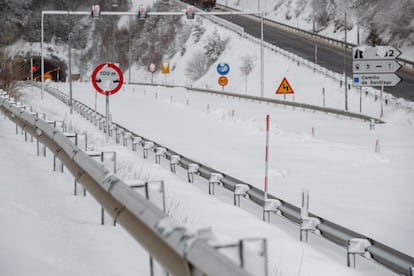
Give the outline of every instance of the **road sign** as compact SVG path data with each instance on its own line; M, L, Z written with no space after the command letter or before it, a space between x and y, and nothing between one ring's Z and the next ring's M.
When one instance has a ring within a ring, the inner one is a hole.
M157 67L156 64L150 63L149 65L148 63L147 70L151 73L155 73L157 71Z
M108 96L114 94L118 92L122 86L124 80L122 72L119 67L114 64L110 63L104 63L97 66L93 72L92 77L92 82L94 87L96 91L100 93Z
M285 77L280 84L277 90L276 89L276 94L294 94L294 92L291 86Z
M400 69L402 67L401 66L397 61L393 60L376 60L362 61L354 60L353 63L353 73L393 73Z
M168 63L162 63L161 69L161 73L164 74L169 74L170 72L170 64Z
M376 47L364 46L353 47L353 85L356 86L396 86L402 79L393 73L399 70L402 66L395 60L401 53L399 50L391 46L378 46Z
M227 85L228 83L228 78L224 76L220 76L218 79L218 84L223 87Z
M398 84L401 80L397 75L391 73L389 74L353 74L353 85L356 86L394 86Z
M368 46L359 46L353 48L353 60L391 60L395 59L402 54L401 53L398 49L397 49L391 46L378 46L374 47Z
M230 67L228 63L219 63L217 66L217 70L218 74L223 75L223 76L228 74L230 70Z

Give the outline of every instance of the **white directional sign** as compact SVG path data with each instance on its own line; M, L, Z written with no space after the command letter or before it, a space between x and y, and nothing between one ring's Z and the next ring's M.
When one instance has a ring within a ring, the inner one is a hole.
M402 80L394 73L400 69L401 65L395 60L401 53L398 49L390 46L378 46L376 47L364 46L353 47L353 82L354 86L395 86Z
M400 69L402 67L401 66L397 61L393 60L381 60L359 61L355 61L354 59L353 64L353 73L393 73Z
M361 87L368 86L394 86L398 84L401 80L401 78L396 75L391 73L392 74L353 74L353 82L354 86L363 86Z
M395 59L402 54L401 53L398 49L397 49L391 46L378 46L374 47L366 46L359 46L353 48L353 60L378 60L391 59L389 60Z

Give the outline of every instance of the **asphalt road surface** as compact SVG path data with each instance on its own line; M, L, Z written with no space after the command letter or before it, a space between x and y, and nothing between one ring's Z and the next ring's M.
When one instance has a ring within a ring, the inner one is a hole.
M318 64L335 72L344 73L344 49L337 46L331 45L326 42L317 40L303 34L282 29L272 25L264 24L264 40L270 43L313 62L315 61L315 44L317 44L317 62ZM383 89L398 98L402 98L410 101L414 101L414 70L407 69L403 67L396 73L402 80L396 87L386 87ZM230 16L223 16L223 18L236 24L243 27L246 32L256 37L260 38L260 21L248 17L236 15ZM349 49L346 54L347 64L347 76L352 77L352 53Z

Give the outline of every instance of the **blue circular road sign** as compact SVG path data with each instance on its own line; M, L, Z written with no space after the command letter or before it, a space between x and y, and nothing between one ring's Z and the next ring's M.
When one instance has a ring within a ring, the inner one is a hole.
M230 67L228 63L219 63L217 66L217 70L218 74L223 75L223 76L228 74L230 70Z

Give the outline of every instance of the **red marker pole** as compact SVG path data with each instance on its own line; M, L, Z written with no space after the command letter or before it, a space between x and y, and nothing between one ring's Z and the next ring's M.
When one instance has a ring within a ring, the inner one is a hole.
M268 114L266 117L266 139L265 158L265 172L264 191L264 198L266 202L268 195L268 166L269 148L269 124L270 118Z

